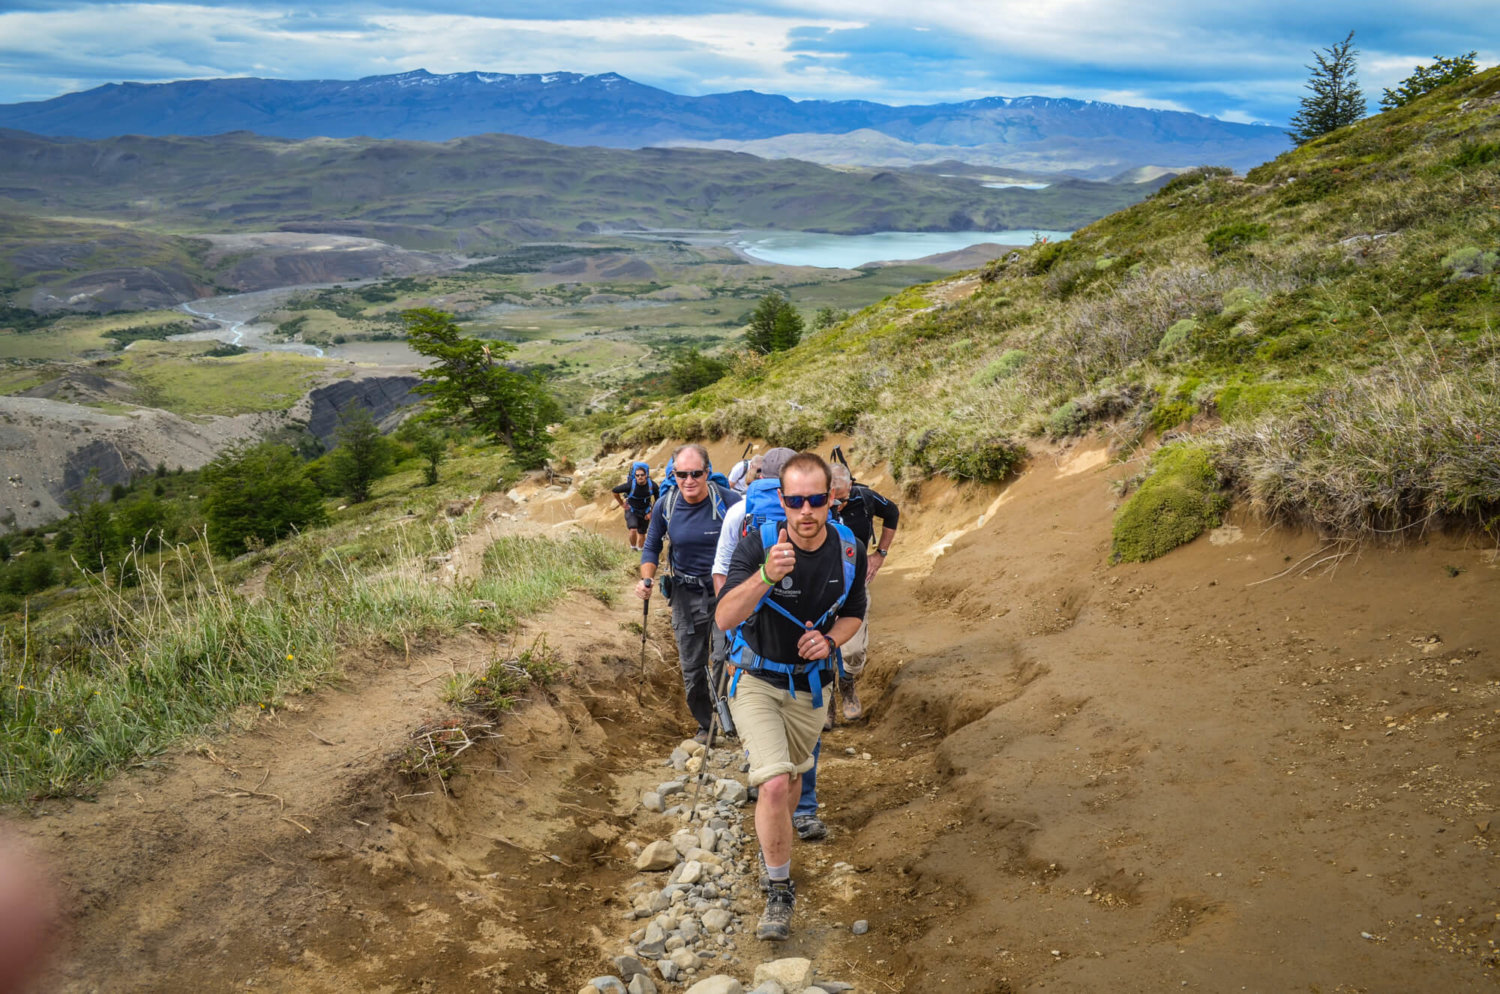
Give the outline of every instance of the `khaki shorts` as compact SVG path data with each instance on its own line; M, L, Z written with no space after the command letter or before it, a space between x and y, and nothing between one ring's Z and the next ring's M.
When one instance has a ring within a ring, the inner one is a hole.
M757 786L778 775L798 775L810 769L814 762L812 753L822 733L828 701L826 692L823 708L813 708L810 693L799 691L794 699L786 687L778 687L748 674L741 674L730 702L731 713L741 741L748 750L750 763L749 781L752 786Z

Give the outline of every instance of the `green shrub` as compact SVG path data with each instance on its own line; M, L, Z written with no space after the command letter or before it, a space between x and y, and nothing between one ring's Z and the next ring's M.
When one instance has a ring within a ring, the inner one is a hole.
M952 457L943 469L948 475L968 479L995 481L1004 480L1024 459L1027 451L1025 446L1009 438L999 437L976 439L956 435L943 439L944 447L951 449Z
M1157 432L1164 432L1190 421L1196 411L1196 406L1191 400L1177 399L1157 405L1151 412L1150 425Z
M1146 479L1116 515L1113 530L1113 556L1116 561L1144 562L1158 557L1218 525L1228 501L1219 493L1219 480L1205 450L1190 443L1163 447L1152 458Z
M1269 237L1269 227L1264 223L1236 222L1228 225L1221 226L1209 232L1205 237L1205 241L1212 255L1218 256L1245 246L1254 241L1263 240Z
M1489 274L1495 271L1500 264L1500 254L1495 251L1488 251L1471 246L1459 249L1445 256L1440 262L1443 267L1453 271L1455 278L1468 278Z
M806 416L777 426L767 433L766 440L772 447L786 447L799 452L810 450L822 440L825 434L823 427Z
M998 358L987 364L971 377L971 384L978 387L987 386L1013 375L1024 366L1029 357L1028 353L1019 349L1009 349Z
M1448 160L1450 164L1458 168L1466 168L1479 166L1487 164L1500 158L1500 142L1480 143L1471 143L1465 142L1460 147L1459 151Z
M1226 167L1210 166L1205 166L1192 169L1176 176L1161 187L1153 196L1158 199L1170 197L1192 187L1203 183L1214 177L1232 175L1232 170Z
M1171 325L1164 334L1157 346L1156 351L1158 355L1167 356L1174 353L1187 351L1194 334L1199 329L1199 324L1195 319L1187 318L1178 321Z
M1070 400L1052 410L1047 419L1047 433L1053 437L1059 439L1070 436L1081 434L1088 428L1089 416L1086 410L1075 400Z

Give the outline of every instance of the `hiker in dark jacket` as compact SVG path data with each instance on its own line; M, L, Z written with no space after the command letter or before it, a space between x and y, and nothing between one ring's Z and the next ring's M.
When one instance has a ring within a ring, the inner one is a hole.
M873 580L885 563L889 549L895 538L899 520L899 509L896 504L863 484L853 483L848 467L836 463L832 468L831 490L835 516L852 531L862 548L868 548L873 532L873 518L881 519L882 527L876 548L868 554L867 583ZM839 679L839 695L843 700L842 711L845 719L852 721L862 716L862 707L856 691L855 682L867 663L868 619L843 649L845 675Z
M636 594L649 600L658 570L663 539L668 540L673 627L689 710L698 724L697 741L707 742L712 715L712 705L709 691L710 659L724 659L724 637L713 621L715 600L711 574L714 555L727 509L743 499L737 493L708 479L711 468L708 453L701 445L691 444L679 448L672 457L676 486L662 495L653 508L641 558L640 573Z
M612 492L617 503L625 511L625 521L628 531L631 551L640 551L644 541L644 534L648 528L652 507L660 494L660 487L650 479L649 466L646 462L638 461L633 463L631 478L625 483L613 488Z

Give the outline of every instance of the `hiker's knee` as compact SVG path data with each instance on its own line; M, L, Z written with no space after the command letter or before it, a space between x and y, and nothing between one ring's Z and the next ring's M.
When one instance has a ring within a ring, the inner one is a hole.
M770 778L760 784L758 803L766 803L777 806L784 806L794 799L792 788L793 775L788 773L781 773Z

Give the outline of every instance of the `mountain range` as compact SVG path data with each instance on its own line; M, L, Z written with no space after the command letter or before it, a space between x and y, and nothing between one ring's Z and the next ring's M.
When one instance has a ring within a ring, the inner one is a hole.
M517 74L470 72L439 75L420 70L352 81L243 78L111 84L38 102L0 105L0 126L51 136L103 138L125 134L206 136L240 130L281 138L354 137L439 141L487 133L505 133L565 144L623 148L721 143L742 150L828 162L849 162L850 143L828 139L858 131L885 139L858 143L868 152L861 165L905 165L949 159L997 167L1007 166L1099 178L1142 165L1181 167L1209 163L1243 170L1287 149L1287 136L1273 127L1225 122L1193 114L1054 97L992 97L957 103L893 106L867 101L798 100L750 91L688 96L641 84L616 74ZM754 149L737 144L774 142L781 145Z

